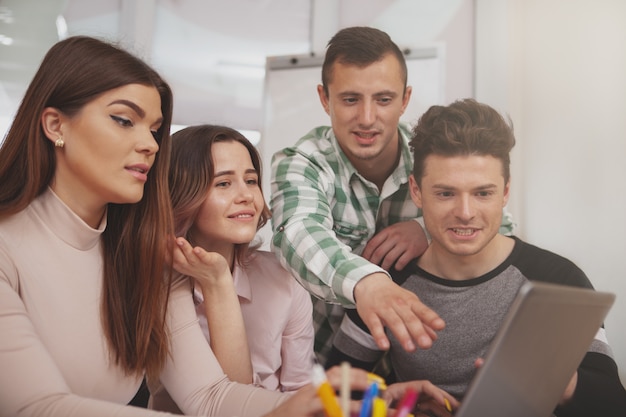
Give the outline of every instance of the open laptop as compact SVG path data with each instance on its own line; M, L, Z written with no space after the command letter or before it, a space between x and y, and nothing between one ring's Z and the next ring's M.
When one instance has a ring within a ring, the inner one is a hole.
M535 282L527 282L521 288L487 352L484 363L470 384L455 417L550 417L566 387L589 347L615 300L614 294L573 287Z

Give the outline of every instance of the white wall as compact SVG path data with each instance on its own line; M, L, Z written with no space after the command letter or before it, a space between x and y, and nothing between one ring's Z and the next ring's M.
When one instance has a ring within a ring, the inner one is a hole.
M509 112L516 125L517 144L513 161L513 191L511 209L520 225L519 235L530 242L562 254L577 263L587 274L597 289L617 293L617 300L605 323L620 370L622 382L626 384L626 334L623 330L626 314L626 223L622 218L626 213L626 34L626 2L619 0L574 1L570 0L476 0L477 32L476 98Z

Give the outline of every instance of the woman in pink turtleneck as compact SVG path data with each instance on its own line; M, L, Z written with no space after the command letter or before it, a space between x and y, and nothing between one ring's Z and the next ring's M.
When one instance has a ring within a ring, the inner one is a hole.
M156 411L127 406L144 379L159 380L186 414L218 416L311 416L322 409L310 384L291 396L228 380L198 326L189 279L166 280L164 273L168 238L174 231L167 184L172 98L170 87L147 64L112 44L86 37L71 37L52 46L28 88L0 151L0 370L0 416L149 416L163 415ZM355 386L365 386L365 374L355 373Z

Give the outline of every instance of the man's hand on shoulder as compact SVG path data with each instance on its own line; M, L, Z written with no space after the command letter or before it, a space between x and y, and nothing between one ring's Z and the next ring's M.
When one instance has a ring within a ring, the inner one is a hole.
M425 251L428 246L428 241L425 233L418 221L410 220L408 221L396 223L382 230L369 240L361 256L388 271L394 266L397 270L401 270L413 259L419 256Z
M405 350L413 351L418 347L424 349L431 347L433 341L437 339L436 332L446 327L444 321L432 310L422 303L415 294L402 288L395 283L386 275L382 273L376 273L367 276L357 283L354 290L357 311L364 322L368 327L379 348L385 350L389 349L389 341L385 334L384 327L388 328L401 343Z

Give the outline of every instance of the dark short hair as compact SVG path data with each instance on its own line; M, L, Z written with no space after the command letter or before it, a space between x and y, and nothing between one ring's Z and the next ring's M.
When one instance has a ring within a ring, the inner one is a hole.
M506 184L510 177L510 152L515 144L513 126L511 120L506 120L494 109L473 99L462 99L454 102L447 106L436 105L429 108L420 118L417 124L413 129L410 145L412 149L414 158L413 175L419 185L424 173L424 161L430 155L454 156L467 155L490 155L502 161L503 173Z
M359 27L361 26L342 29L333 36L328 43L324 61L322 68L322 85L327 96L328 94L328 86L332 79L333 64L336 62L364 67L373 63L381 60L388 54L393 54L397 59L401 67L403 81L405 88L407 83L407 68L404 55L400 49L391 39L388 34L380 30L370 27Z

